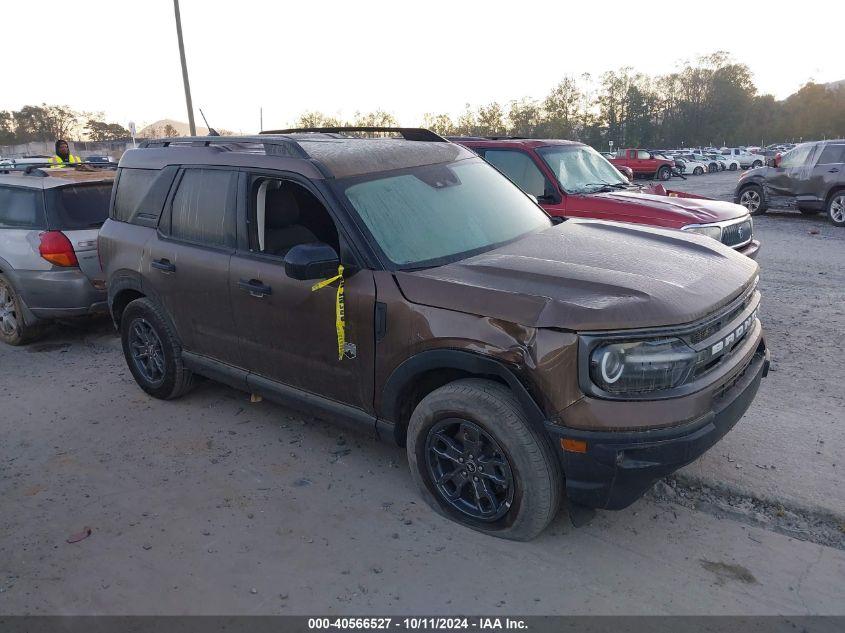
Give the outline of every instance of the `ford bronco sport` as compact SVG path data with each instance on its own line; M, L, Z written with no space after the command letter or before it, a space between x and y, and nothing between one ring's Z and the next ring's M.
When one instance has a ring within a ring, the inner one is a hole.
M768 355L758 316L757 263L706 236L590 220L569 220L556 225L531 198L471 151L422 129L330 128L321 130L287 130L256 136L164 139L127 152L121 160L111 215L101 231L99 249L108 278L109 300L130 371L142 389L158 398L180 397L200 374L249 392L344 418L406 447L412 475L425 499L440 513L477 530L509 539L532 539L549 524L565 491L570 503L615 510L631 504L658 478L695 459L724 435L748 409L768 368ZM358 132L392 134L381 138L351 137Z

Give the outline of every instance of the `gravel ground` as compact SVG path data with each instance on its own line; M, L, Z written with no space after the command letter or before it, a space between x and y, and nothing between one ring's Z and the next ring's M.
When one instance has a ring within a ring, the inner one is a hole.
M824 215L805 216L796 211L780 209L755 218L755 234L763 244L758 260L761 267L762 319L773 358L772 370L748 413L722 441L681 474L711 487L763 499L793 509L807 509L845 518L845 486L841 485L845 469L845 366L841 360L845 328L845 230L833 226ZM731 201L738 173L724 172L681 180L673 179L669 187Z
M509 614L593 613L638 614L845 614L841 585L845 572L842 397L843 251L844 232L819 219L775 211L757 221L764 299L763 318L776 364L746 417L707 455L624 512L600 512L588 526L573 529L564 508L551 528L532 543L514 543L483 536L444 520L422 503L411 482L403 450L269 402L251 404L247 395L207 381L182 400L164 403L147 397L133 382L108 321L69 324L29 347L0 349L0 614L300 614L304 613ZM670 183L674 187L727 198L737 174L719 174Z

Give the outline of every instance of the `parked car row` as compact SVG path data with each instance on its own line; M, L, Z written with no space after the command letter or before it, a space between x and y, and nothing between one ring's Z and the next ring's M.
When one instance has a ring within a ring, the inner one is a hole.
M750 405L770 364L759 316L758 265L743 253L752 223L743 207L665 191L660 184L647 191L635 188L609 162L588 146L564 141L448 140L424 129L324 128L246 136L151 140L122 157L112 191L105 182L50 173L2 176L0 186L11 202L0 202L1 253L25 251L39 273L7 276L14 300L0 304L25 311L38 296L20 287L75 267L75 274L106 281L108 307L120 334L127 366L141 389L156 398L179 398L202 375L264 397L341 417L406 448L411 474L425 500L442 515L487 534L518 540L534 538L552 521L564 493L570 504L619 510L636 500L659 478L696 459L734 426ZM92 241L62 224L70 189L102 189L87 217L92 228L107 196L108 216L97 237L102 276L85 274L74 246ZM46 235L64 234L69 244L44 245ZM375 130L392 136L367 139L356 134Z

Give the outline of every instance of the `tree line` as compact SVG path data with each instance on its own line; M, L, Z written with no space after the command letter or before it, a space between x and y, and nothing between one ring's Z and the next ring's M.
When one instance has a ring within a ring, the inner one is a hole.
M728 54L720 51L683 64L678 71L663 75L648 75L627 67L608 71L595 78L588 74L566 76L543 98L526 97L501 104L496 102L479 106L467 105L462 114L428 113L420 124L444 135L492 136L496 135L579 140L598 148L607 148L612 140L615 146L666 147L714 145L753 145L773 142L845 137L845 81L836 87L808 81L799 91L780 102L769 94L758 94L749 66L732 60ZM96 140L129 140L129 131L119 124L106 122L102 113L80 112L65 106L43 104L39 106L28 105L16 111L0 111L0 145L53 140L57 138ZM300 114L295 123L297 127L372 126L397 126L397 118L390 112L379 110L372 112L356 112L351 119L310 111ZM146 136L178 136L177 130L170 125L150 131Z
M718 145L751 145L785 141L845 137L845 87L834 88L809 81L797 92L781 102L766 94L758 94L749 66L732 60L727 53L720 51L683 64L678 71L664 75L652 76L626 67L606 72L595 78L588 74L565 77L542 99L526 97L503 104L496 102L479 106L468 105L460 115L427 113L421 125L444 135L493 136L497 135L578 140L599 148L607 148L612 140L615 147L668 147ZM396 125L396 118L387 112L359 113L350 122L314 111L302 114L296 122L301 127L335 126L343 124L366 125Z

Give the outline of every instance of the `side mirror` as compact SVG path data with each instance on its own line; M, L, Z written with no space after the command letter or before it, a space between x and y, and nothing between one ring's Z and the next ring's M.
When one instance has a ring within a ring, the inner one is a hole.
M317 243L300 244L293 247L288 251L284 259L285 272L288 277L299 280L314 280L327 278L336 275L339 264L339 256L332 247L324 243L316 242Z

